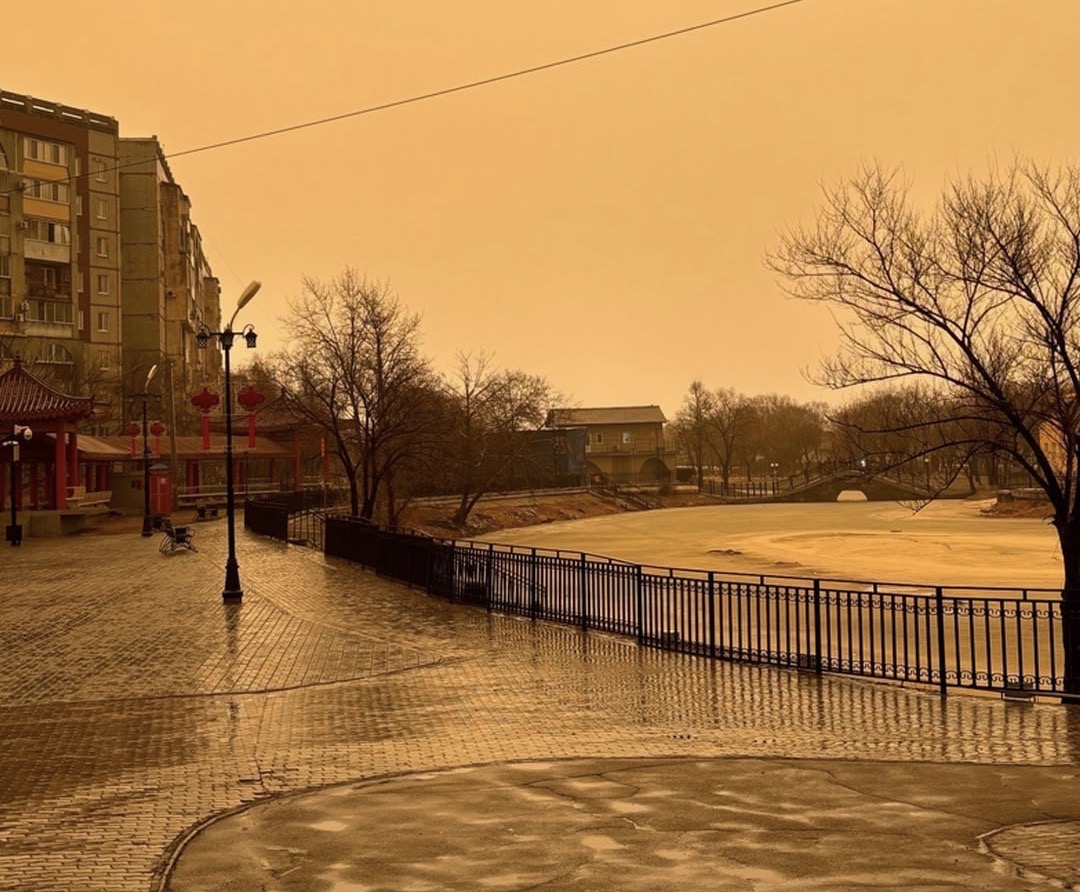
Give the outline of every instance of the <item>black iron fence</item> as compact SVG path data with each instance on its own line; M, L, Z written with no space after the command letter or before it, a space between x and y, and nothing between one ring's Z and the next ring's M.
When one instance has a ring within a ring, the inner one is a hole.
M996 691L1018 696L1065 693L1062 604L1057 591L916 586L742 574L642 565L589 554L464 541L447 541L391 530L345 516L326 517L325 554L352 560L441 597L504 612L632 637L643 645L702 656L932 686L944 693L949 687Z

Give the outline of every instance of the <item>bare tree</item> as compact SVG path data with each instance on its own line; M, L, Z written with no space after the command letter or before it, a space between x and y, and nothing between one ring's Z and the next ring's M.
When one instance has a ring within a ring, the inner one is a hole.
M822 367L822 381L835 387L908 379L927 381L943 398L920 424L930 452L949 445L974 454L983 451L1000 453L1025 470L1049 498L1063 564L1065 676L1068 690L1080 693L1080 500L1077 475L1080 459L1080 167L1049 168L1018 161L1008 169L948 183L934 212L920 215L899 175L874 167L861 170L848 183L827 191L815 227L790 229L770 261L789 280L793 295L838 307L841 352ZM948 427L954 432L935 441L930 434Z
M704 467L711 438L711 424L714 411L714 397L700 380L693 380L672 425L675 438L682 446L695 469L698 489L701 490L704 477Z
M395 474L423 445L432 432L430 416L422 410L436 383L427 361L420 353L420 317L408 312L387 285L370 281L350 267L328 283L305 277L301 294L290 302L287 322L292 336L288 347L268 360L286 404L327 435L349 481L351 510L355 516L372 519Z
M460 501L451 522L462 527L479 500L525 451L528 444L522 433L540 428L553 397L551 387L544 378L515 370L498 370L489 354L459 354L457 377L445 383L445 391L449 398L451 423L445 433L445 457L450 482L460 494Z
M738 458L746 452L743 445L751 434L755 420L755 414L749 398L729 388L719 388L712 393L711 410L709 418L709 446L715 464L719 467L723 484L728 487L733 468Z

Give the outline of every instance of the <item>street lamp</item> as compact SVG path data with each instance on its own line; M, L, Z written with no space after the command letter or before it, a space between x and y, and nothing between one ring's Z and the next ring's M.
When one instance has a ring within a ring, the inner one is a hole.
M775 462L771 462L770 467L772 479L772 487L773 495L776 495L778 490L778 479L779 463Z
M225 583L222 595L224 601L240 601L243 597L235 551L235 515L233 481L232 417L230 355L235 334L232 327L238 313L255 295L261 287L261 282L252 281L238 299L236 309L224 330L218 332L210 331L204 323L196 334L197 348L204 349L208 346L211 337L217 337L224 354L224 394L226 425L226 506L228 555L226 563ZM257 335L252 326L248 324L241 333L249 349L255 348Z
M149 537L153 534L150 506L150 452L148 434L148 425L147 408L148 400L151 395L148 391L151 382L157 371L158 367L155 363L149 370L143 391L140 395L142 403L143 468L144 513L141 537Z
M11 487L10 491L11 507L11 523L6 529L6 537L12 547L21 546L22 534L22 527L18 524L17 511L17 496L20 480L18 470L18 464L20 456L20 439L29 441L32 437L32 431L30 427L22 425L14 424L12 434L0 444L5 447L11 447L12 451L11 470Z

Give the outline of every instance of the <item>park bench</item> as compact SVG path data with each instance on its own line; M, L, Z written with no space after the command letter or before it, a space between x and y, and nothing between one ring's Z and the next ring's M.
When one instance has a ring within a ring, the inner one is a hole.
M174 526L169 518L163 518L161 525L163 536L158 550L163 554L171 554L179 548L184 548L192 552L198 551L193 544L194 530L186 526Z
M112 497L112 491L95 491L87 492L85 486L69 486L67 490L66 501L69 508L80 508L91 507L108 504Z

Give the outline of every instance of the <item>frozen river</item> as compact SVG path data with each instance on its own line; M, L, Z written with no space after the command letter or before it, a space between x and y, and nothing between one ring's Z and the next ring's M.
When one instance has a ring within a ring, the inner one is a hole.
M1044 520L989 518L980 513L990 502L952 500L932 503L918 513L893 502L729 505L636 512L501 531L483 537L487 541L600 554L645 564L742 572L902 582L925 584L1053 588L1061 582L1060 558L1054 529Z

